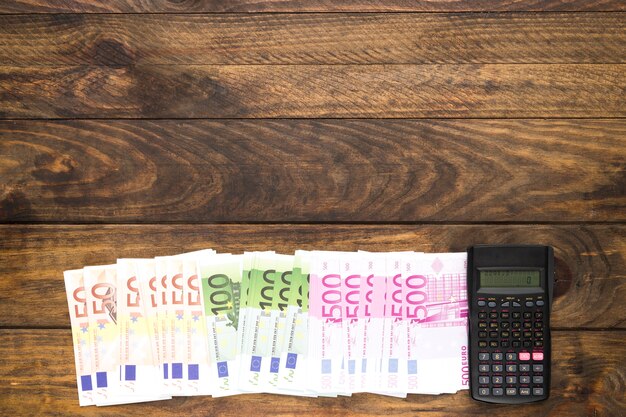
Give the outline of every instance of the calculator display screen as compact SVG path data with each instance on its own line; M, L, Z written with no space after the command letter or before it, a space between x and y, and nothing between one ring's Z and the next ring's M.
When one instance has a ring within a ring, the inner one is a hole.
M480 287L502 287L506 288L527 287L540 287L540 270L484 270L480 272Z

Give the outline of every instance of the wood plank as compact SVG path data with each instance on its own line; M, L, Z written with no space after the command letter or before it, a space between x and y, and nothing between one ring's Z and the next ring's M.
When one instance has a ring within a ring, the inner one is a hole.
M174 66L139 65L121 68L80 66L64 67L0 67L0 118L278 118L342 118L349 117L412 118L441 118L464 117L480 118L565 117L626 117L626 66L611 64L560 64L556 65L466 64L462 65L377 65L355 66L332 65L288 66L283 65L207 66L178 65Z
M14 15L0 16L0 63L13 66L98 65L120 66L139 64L363 64L519 63L626 63L626 17L619 13L572 13L408 14L334 14L130 15Z
M4 415L22 415L26 409L39 415L105 415L115 414L145 416L185 415L194 416L250 415L259 416L271 415L378 416L382 415L413 416L421 412L427 412L429 416L482 416L495 412L514 417L543 415L574 416L618 416L625 408L626 370L623 359L626 350L623 343L626 331L557 331L553 333L553 347L551 397L544 402L514 407L481 403L470 399L467 391L460 391L456 394L435 396L411 395L404 399L368 394L356 394L349 398L309 398L260 394L221 398L197 397L180 397L164 401L106 408L86 407L80 408L77 401L71 334L66 330L0 330L3 342L0 346L0 377L5 383L0 386L0 412Z
M196 13L245 12L386 12L413 11L423 12L504 11L626 11L625 3L620 0L474 0L470 1L458 0L263 0L197 0L184 2L167 0L134 1L130 0L4 0L0 5L0 13L151 13L192 12Z
M513 221L517 222L558 221L626 221L626 120L212 120L12 121L0 122L0 222L113 222L316 221L404 222L409 221Z
M211 247L221 252L241 253L245 250L273 250L290 254L297 248L306 249L392 251L409 250L431 252L464 251L468 245L483 243L527 243L548 244L555 247L556 275L552 326L556 328L626 328L626 225L570 225L564 226L524 225L301 225L295 224L273 225L199 225L0 225L0 252L4 261L0 265L0 326L33 327L39 326L68 327L69 323L62 271L95 264L113 263L119 257L152 257Z

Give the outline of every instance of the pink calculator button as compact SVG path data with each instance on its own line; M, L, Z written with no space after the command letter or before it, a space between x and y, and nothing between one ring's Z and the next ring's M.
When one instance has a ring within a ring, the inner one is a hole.
M519 355L519 360L523 361L527 361L530 360L530 353L528 352L520 352Z
M543 352L533 352L532 357L534 361L539 361L543 360Z

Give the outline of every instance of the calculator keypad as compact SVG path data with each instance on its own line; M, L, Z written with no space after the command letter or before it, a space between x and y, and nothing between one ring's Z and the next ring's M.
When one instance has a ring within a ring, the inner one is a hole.
M477 342L478 349L474 351L474 360L478 361L478 377L474 379L478 389L473 391L478 394L478 398L497 396L511 397L515 396L526 397L543 397L546 391L544 373L548 366L544 352L545 335L547 331L544 315L545 303L542 296L532 299L516 300L504 299L500 300L484 299L476 301L478 307Z

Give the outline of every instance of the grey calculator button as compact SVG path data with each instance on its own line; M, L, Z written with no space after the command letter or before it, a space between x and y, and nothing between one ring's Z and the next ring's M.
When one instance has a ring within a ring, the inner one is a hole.
M530 395L530 388L520 388L519 393L524 396Z
M507 353L506 356L506 360L509 361L513 361L517 360L517 354L515 353Z
M492 391L494 396L502 396L503 394L503 389L501 388L493 388L493 390Z
M489 365L483 364L485 365L479 365L479 372L489 372Z
M492 360L497 361L501 361L503 357L502 353L493 353L491 354Z
M506 388L506 395L510 396L518 394L516 388Z
M479 376L479 383L482 384L488 384L489 382L489 377L487 376Z
M529 372L530 370L530 365L528 364L520 364L519 366L520 372Z
M489 360L489 354L487 353L479 353L479 359L480 361L484 361Z
M526 301L525 304L526 307L533 307L534 305L535 304L531 301Z
M503 366L501 365L492 365L492 371L495 372L502 372L503 368Z
M521 307L521 304L516 302L512 302L513 307Z
M533 389L533 395L538 396L540 396L544 394L544 392L543 388L540 388L536 387L534 388Z
M487 304L486 303L484 300L480 300L477 302L478 306L483 307Z
M541 364L533 364L533 372L543 372L543 365Z
M490 308L496 307L496 303L492 301L488 303L488 307L492 307Z
M540 307L544 305L544 301L542 300L538 300L536 303L536 305Z
M489 388L479 388L479 395L484 396L488 396L489 394Z
M541 384L545 381L544 380L543 376L533 376L533 383L537 384Z
M506 365L506 372L512 373L517 372L517 365Z
M510 302L507 301L507 302L502 303L501 306L502 307L508 307L510 306Z
M506 379L506 383L509 384L516 384L517 382L517 378L514 376L507 376Z
M502 384L503 379L502 376L495 376L493 377L492 378L492 383L495 384Z
M530 376L520 376L520 383L525 384L531 383L530 382Z

